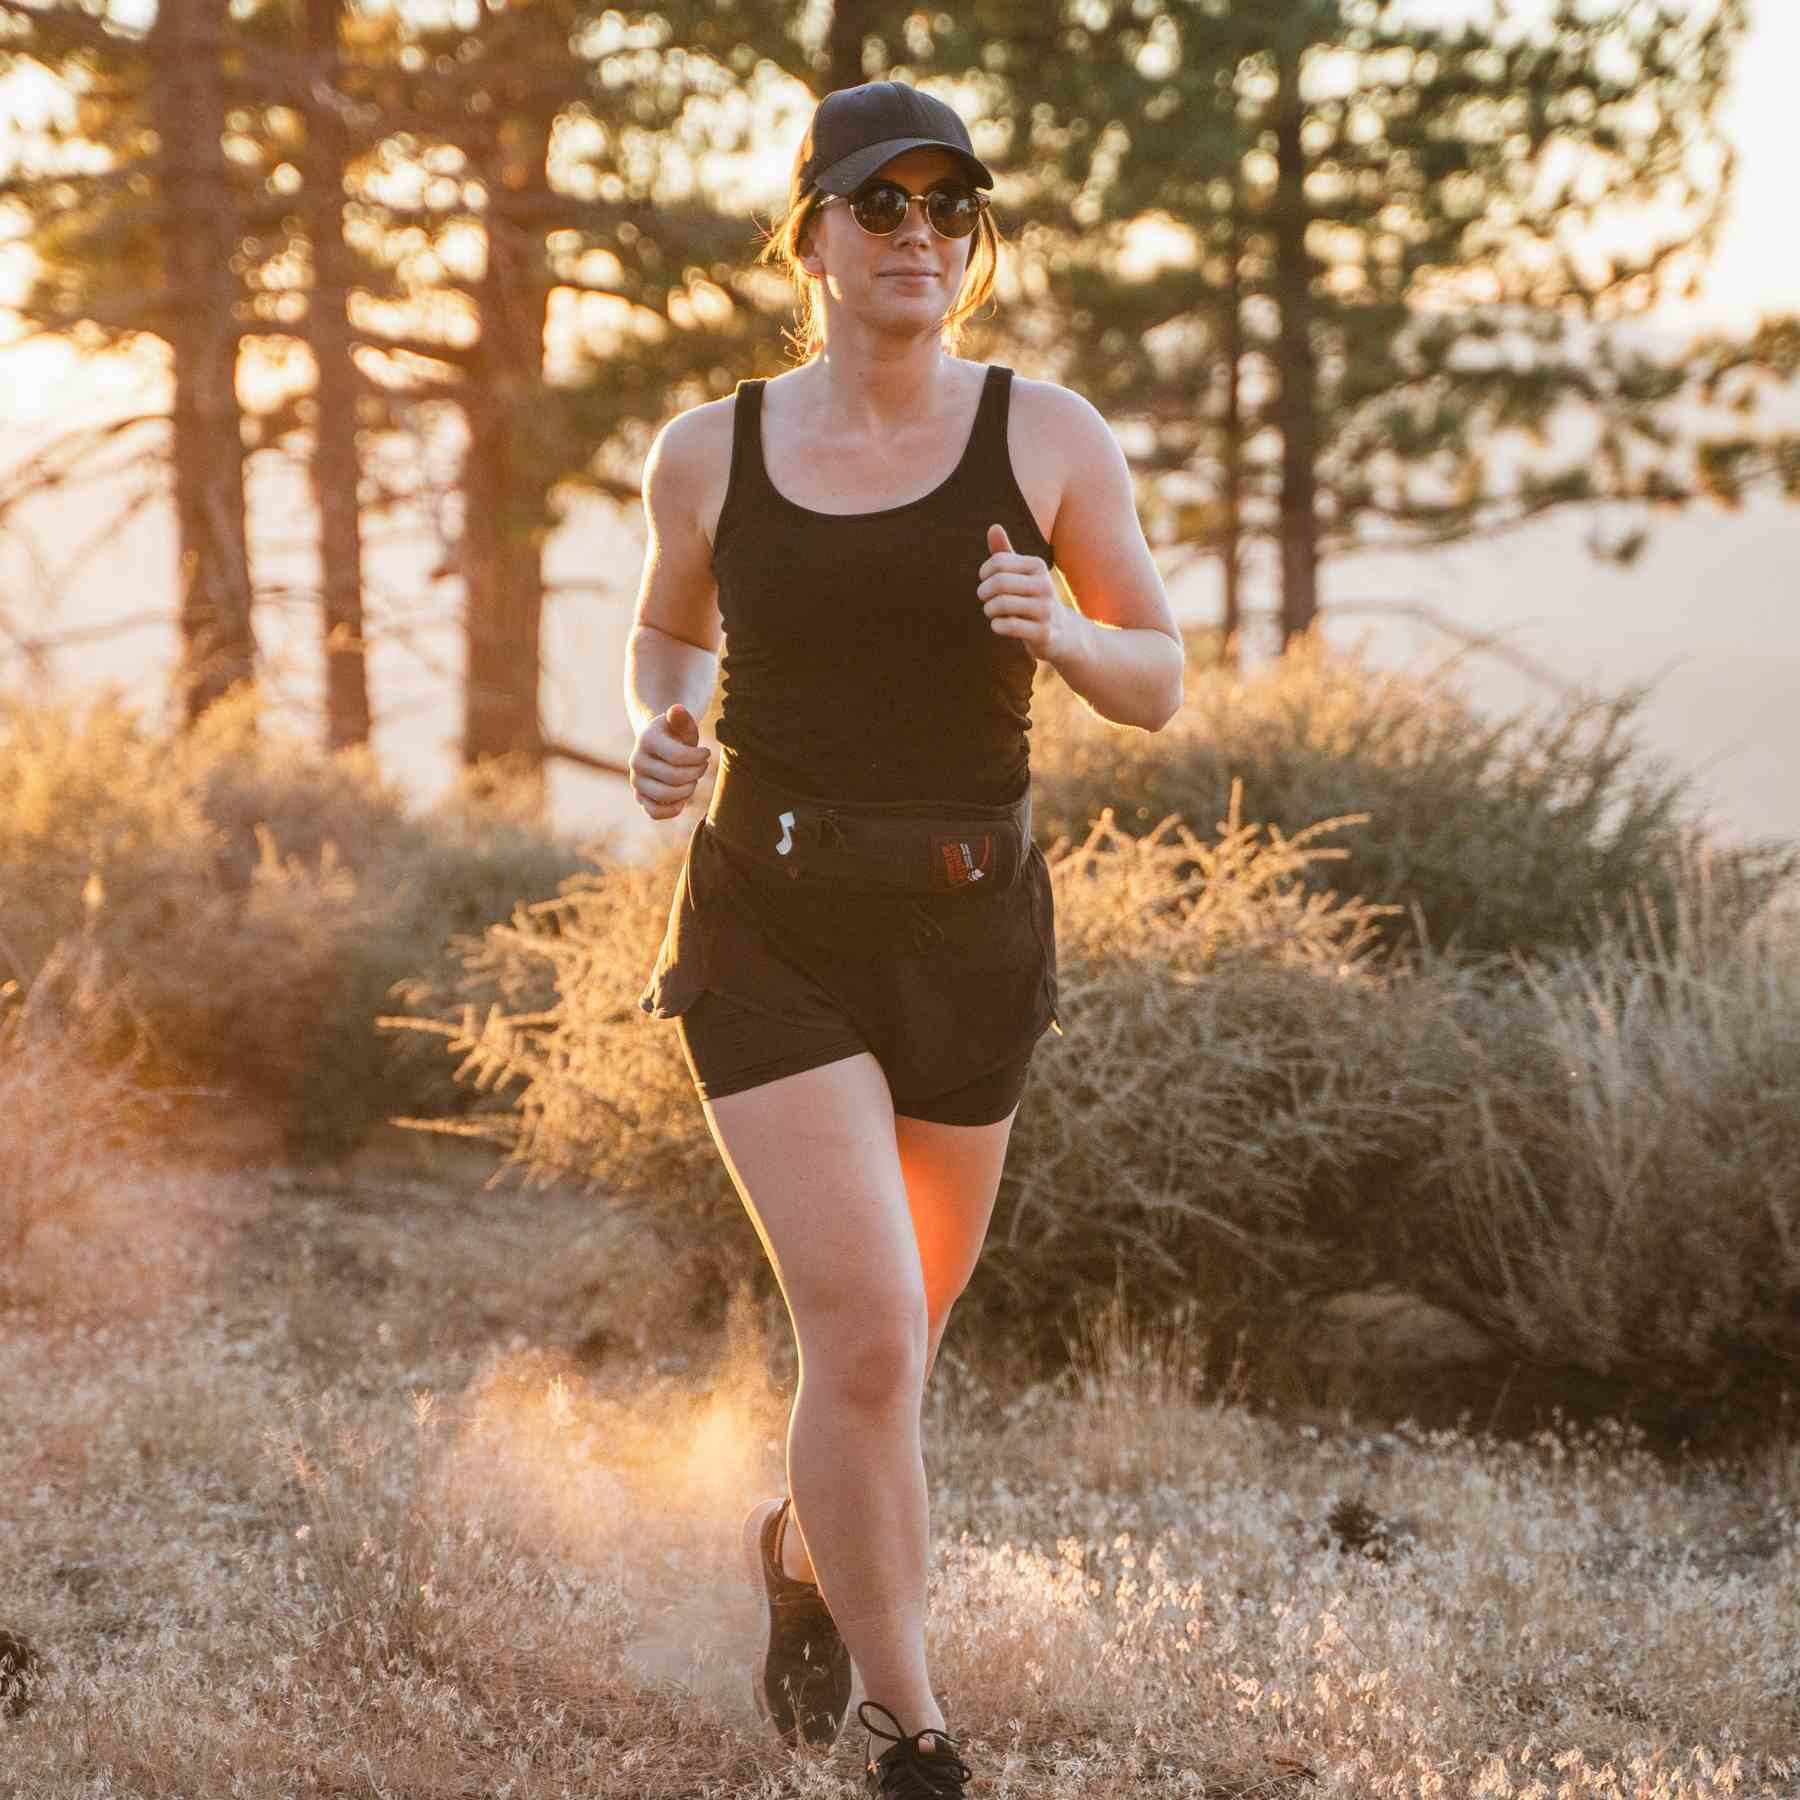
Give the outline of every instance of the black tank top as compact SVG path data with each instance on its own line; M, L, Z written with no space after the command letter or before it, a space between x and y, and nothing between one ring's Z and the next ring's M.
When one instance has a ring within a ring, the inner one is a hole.
M1014 478L1007 445L1011 368L989 366L973 430L955 471L932 493L897 507L848 515L822 514L788 501L771 485L762 456L762 379L746 379L736 385L732 462L712 555L725 638L718 740L752 769L805 795L850 800L1009 804L1029 783L1027 735L1035 659L1016 639L993 632L976 591L990 523L1001 523L1015 552L1055 560Z

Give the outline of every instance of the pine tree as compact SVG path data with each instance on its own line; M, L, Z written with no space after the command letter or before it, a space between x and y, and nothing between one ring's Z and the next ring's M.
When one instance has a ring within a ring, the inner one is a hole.
M42 330L79 330L93 343L152 333L169 346L173 392L168 450L178 533L181 714L193 721L235 685L255 678L257 657L245 523L243 434L236 391L237 355L245 325L235 236L270 212L250 171L227 156L228 110L243 64L234 31L219 8L200 0L163 0L147 30L127 33L66 0L29 8L7 0L10 31L0 51L4 63L28 59L64 78L78 108L72 132L53 135L41 166L13 174L4 192L29 215L36 270L18 311ZM94 146L106 152L105 166L95 170L85 152Z
M1614 501L1673 507L1703 496L1720 457L1696 408L1729 347L1667 344L1635 322L1704 267L1727 193L1731 161L1714 116L1744 20L1740 0L1551 0L1527 13L1498 3L1456 27L1419 23L1418 9L1372 0L1106 0L1044 10L1015 33L1016 3L991 0L936 37L918 72L983 66L989 111L1012 122L1031 152L1021 252L1034 263L1057 373L1115 418L1148 426L1151 446L1137 456L1144 511L1163 538L1223 550L1231 567L1244 533L1272 542L1279 558L1284 640L1312 623L1321 557L1374 540L1426 546L1508 526L1559 507ZM1124 238L1134 223L1159 215L1188 237L1192 254L1139 281L1120 273ZM1767 467L1780 458L1779 439L1751 434L1739 462ZM1637 531L1611 542L1616 555L1642 547Z

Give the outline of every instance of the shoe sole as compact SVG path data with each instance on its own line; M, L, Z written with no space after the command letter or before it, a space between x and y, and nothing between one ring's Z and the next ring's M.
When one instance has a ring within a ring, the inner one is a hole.
M745 1574L758 1601L764 1648L750 1675L753 1704L759 1720L772 1724L783 1741L794 1747L806 1742L816 1749L829 1749L843 1730L840 1716L828 1731L809 1732L796 1714L789 1712L789 1723L785 1729L770 1707L765 1687L768 1651L774 1628L773 1610L763 1565L762 1536L770 1517L783 1503L779 1499L758 1502L746 1516L740 1539ZM828 1715L812 1712L806 1716L815 1721Z
M751 1669L751 1682L753 1702L759 1719L767 1723L772 1717L764 1692L763 1681L766 1670L767 1645L772 1634L773 1624L772 1609L762 1566L761 1537L763 1528L771 1512L781 1504L778 1500L757 1502L746 1517L742 1531L742 1551L745 1574L758 1603L764 1649L762 1655L764 1666Z

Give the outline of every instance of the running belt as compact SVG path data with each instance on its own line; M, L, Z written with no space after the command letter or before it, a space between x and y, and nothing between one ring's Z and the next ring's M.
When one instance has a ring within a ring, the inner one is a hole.
M762 866L798 879L803 875L841 884L847 892L911 895L992 893L1012 887L1024 870L1031 850L1031 792L1029 784L1013 804L947 807L927 802L845 802L803 795L748 771L730 747L725 745L705 823L726 847Z

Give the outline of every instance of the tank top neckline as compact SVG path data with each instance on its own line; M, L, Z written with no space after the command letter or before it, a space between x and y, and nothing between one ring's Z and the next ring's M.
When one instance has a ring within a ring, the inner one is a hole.
M766 377L742 384L755 396L742 435L753 453L760 486L781 505L807 518L852 522L891 517L935 501L961 479L981 439L994 398L1010 371L1002 365L988 364L974 421L956 466L932 491L896 506L853 513L829 513L806 507L792 500L775 487L768 470L762 442L762 400Z

